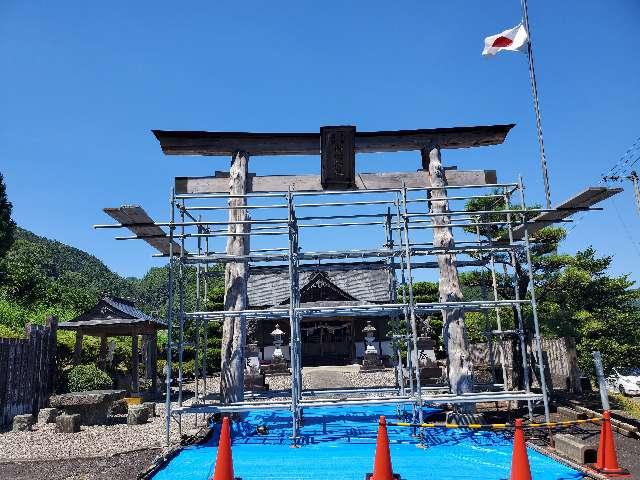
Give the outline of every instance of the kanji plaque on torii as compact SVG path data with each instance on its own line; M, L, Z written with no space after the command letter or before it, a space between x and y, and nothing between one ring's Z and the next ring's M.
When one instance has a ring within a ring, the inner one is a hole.
M321 146L321 184L324 190L347 190L356 188L355 181L355 134L356 128L353 126L339 126L335 127L325 126L320 128Z

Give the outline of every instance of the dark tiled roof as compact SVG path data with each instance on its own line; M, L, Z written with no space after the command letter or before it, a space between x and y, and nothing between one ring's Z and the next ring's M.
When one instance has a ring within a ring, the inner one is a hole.
M388 273L387 269L363 270L336 270L325 271L327 277L333 284L351 296L361 303L384 303L389 302ZM275 272L251 270L248 285L249 307L269 307L281 304L289 300L289 281L288 272ZM302 289L317 272L311 271L300 272L300 288Z
M70 324L80 322L85 322L90 321L96 323L104 322L107 325L112 319L119 319L119 323L147 323L159 325L165 325L164 321L156 319L146 314L137 308L132 301L112 296L103 296L96 305L76 317L68 322L64 322Z
M116 297L109 297L105 296L102 300L114 308L118 310L127 316L129 316L132 318L142 319L151 321L155 321L155 319L149 316L134 306L134 305L131 301L123 299Z

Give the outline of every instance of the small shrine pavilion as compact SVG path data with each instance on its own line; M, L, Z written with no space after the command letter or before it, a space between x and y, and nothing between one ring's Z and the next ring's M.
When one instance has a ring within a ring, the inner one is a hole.
M157 392L157 330L168 328L165 322L151 317L139 310L131 300L110 296L103 296L95 306L70 321L59 324L59 328L65 330L72 330L76 332L76 340L74 354L74 363L79 365L81 357L82 341L84 335L97 336L101 339L98 362L101 366L106 364L107 348L107 337L128 336L132 337L131 390L133 394L139 393L139 362L140 358L139 335L143 337L143 344L145 351L145 377L151 380L151 392Z

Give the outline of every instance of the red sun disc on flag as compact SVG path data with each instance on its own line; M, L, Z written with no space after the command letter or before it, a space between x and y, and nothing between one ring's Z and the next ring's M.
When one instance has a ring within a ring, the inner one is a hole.
M499 37L495 39L491 46L500 48L501 47L505 47L510 46L513 42L513 40L504 36L499 36Z

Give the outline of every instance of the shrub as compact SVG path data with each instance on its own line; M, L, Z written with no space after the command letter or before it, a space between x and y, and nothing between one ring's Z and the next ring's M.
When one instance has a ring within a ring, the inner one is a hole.
M24 338L24 334L23 332L4 325L0 324L0 338Z
M113 388L113 381L109 375L92 364L85 365L79 365L72 368L69 373L68 378L69 378L68 382L69 390L73 392L108 389Z

